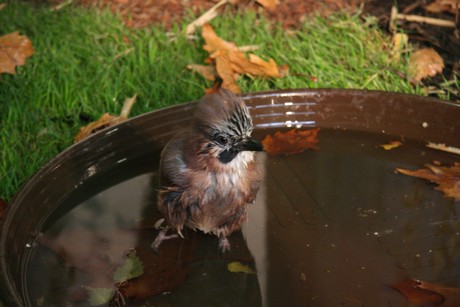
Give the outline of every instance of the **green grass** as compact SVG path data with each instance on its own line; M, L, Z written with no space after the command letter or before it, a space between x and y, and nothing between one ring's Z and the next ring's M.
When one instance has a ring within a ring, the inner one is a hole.
M19 67L17 75L0 75L0 82L0 197L9 200L29 177L54 156L72 144L72 139L80 126L87 123L81 119L83 113L95 119L105 112L118 114L125 98L138 94L138 99L132 111L132 116L174 104L199 99L205 88L212 84L185 69L188 63L202 63L207 54L202 50L202 40L188 41L183 34L183 30L192 17L168 33L160 27L133 31L125 28L121 20L110 13L70 6L54 13L45 7L11 2L0 13L0 35L19 30L32 40L36 52L23 67ZM407 70L407 59L395 64L389 58L389 38L383 35L373 20L362 21L358 15L339 14L326 18L311 18L300 30L288 33L254 14L232 16L225 13L211 22L217 34L240 45L259 45L261 50L254 52L266 59L272 56L278 64L288 63L291 74L283 79L262 79L240 78L239 84L243 92L290 88L348 88L371 89L422 94L422 90L414 87L396 74Z

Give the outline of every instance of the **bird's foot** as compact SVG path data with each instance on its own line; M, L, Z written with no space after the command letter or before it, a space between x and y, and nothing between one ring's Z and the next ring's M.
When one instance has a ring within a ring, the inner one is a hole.
M219 248L221 253L229 252L231 246L229 240L225 237L220 237L219 240Z
M177 234L167 235L166 234L169 229L169 227L166 227L166 228L160 231L154 241L152 242L151 247L156 253L159 253L159 248L161 244L164 240L170 240L168 239L178 238L178 236Z

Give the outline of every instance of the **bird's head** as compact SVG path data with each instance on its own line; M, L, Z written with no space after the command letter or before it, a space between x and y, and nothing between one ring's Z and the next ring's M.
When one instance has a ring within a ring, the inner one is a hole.
M205 141L201 149L203 154L210 154L225 164L231 162L241 151L259 151L263 150L262 144L251 137L253 126L249 111L243 100L239 97L227 90L221 89L219 92L208 95L202 98L197 108L196 114L196 127L203 136Z

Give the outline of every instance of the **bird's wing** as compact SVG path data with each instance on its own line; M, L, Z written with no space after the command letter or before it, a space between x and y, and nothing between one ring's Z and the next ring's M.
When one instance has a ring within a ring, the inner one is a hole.
M166 145L161 154L160 167L160 188L158 202L158 207L168 220L170 225L179 232L182 228L187 218L187 212L186 208L190 205L188 201L184 201L184 192L188 185L188 177L184 174L189 170L184 159L184 155L186 142L190 137L188 133L184 133L176 136Z
M183 181L185 179L182 174L186 171L187 167L186 163L184 159L184 148L188 135L187 133L183 133L178 135L169 141L161 153L160 168L161 187L170 186L185 187L187 183Z

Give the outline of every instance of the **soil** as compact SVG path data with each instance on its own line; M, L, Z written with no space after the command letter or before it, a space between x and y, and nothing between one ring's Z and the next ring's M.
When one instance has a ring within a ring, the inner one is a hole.
M397 26L409 35L409 41L421 47L432 47L443 57L445 64L443 74L424 81L424 85L434 87L433 93L440 88L439 83L460 77L460 21L459 10L451 9L451 12L431 13L424 8L434 0L398 0L398 12L402 13L442 19L456 22L456 28L449 28L430 25L414 22L398 21ZM370 15L377 17L381 28L389 33L389 25L392 1L368 0L326 0L322 1L310 0L286 0L280 1L275 10L264 9L259 2L265 1L243 0L230 0L231 5L223 6L219 10L230 10L234 12L244 10L256 10L259 14L264 14L275 22L280 22L284 28L295 28L303 22L312 12L324 15L340 10L355 11L361 7L363 16ZM121 15L124 19L127 27L140 28L154 24L162 24L167 31L172 25L188 14L192 13L198 16L216 4L217 0L85 0L81 0L82 4L88 6L101 6L107 8ZM459 88L451 88L451 100L460 101ZM455 4L455 0L450 1Z

